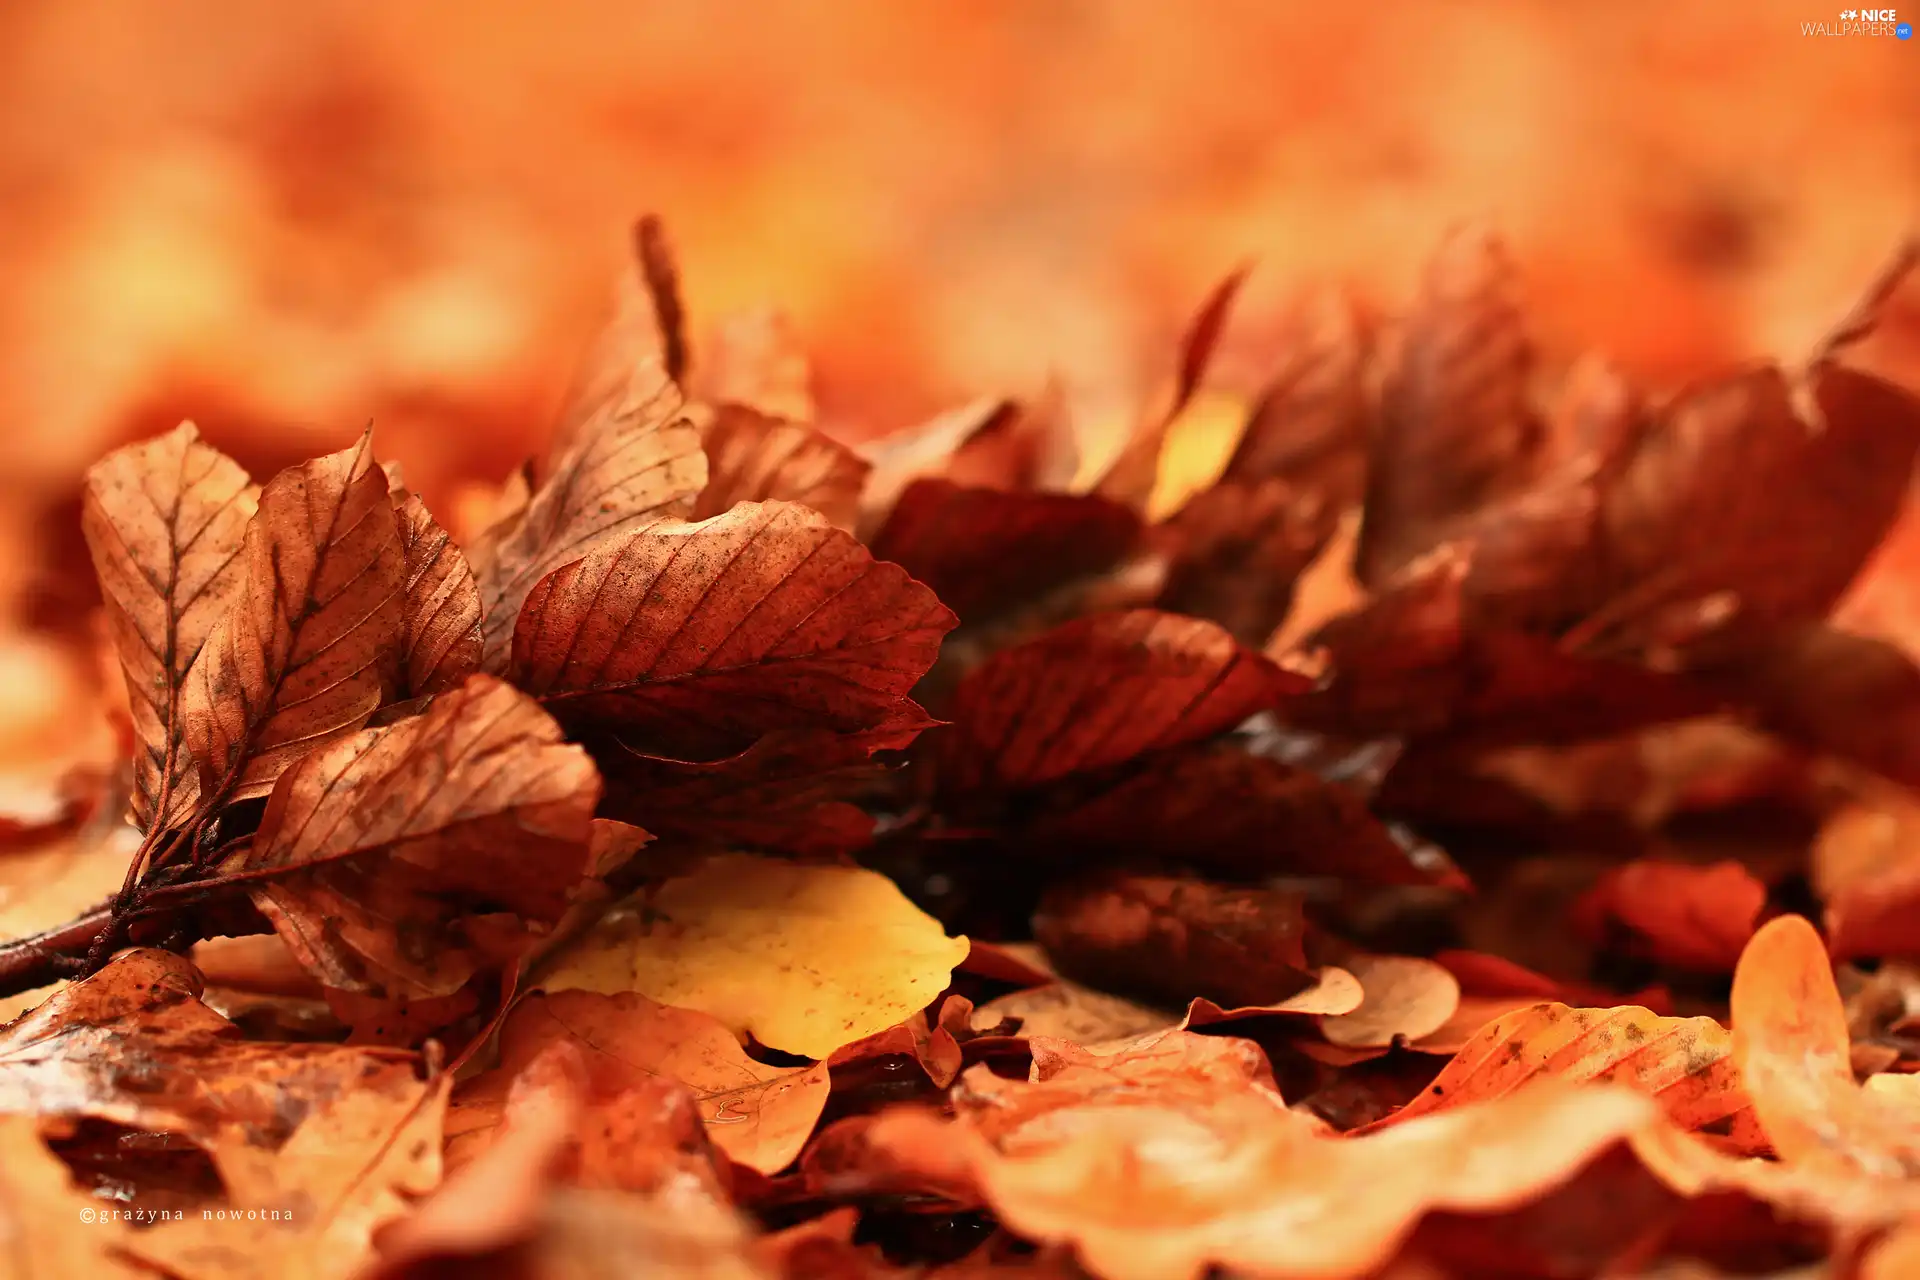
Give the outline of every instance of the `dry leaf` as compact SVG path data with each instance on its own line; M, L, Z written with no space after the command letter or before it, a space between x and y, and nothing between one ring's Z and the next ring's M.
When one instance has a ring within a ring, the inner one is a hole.
M1621 1085L1653 1097L1673 1122L1688 1129L1702 1128L1736 1115L1749 1105L1732 1057L1732 1036L1711 1018L1664 1018L1636 1006L1580 1010L1556 1003L1543 1003L1502 1016L1487 1026L1446 1065L1430 1087L1376 1128L1396 1125L1416 1117L1478 1101L1503 1098L1546 1077L1580 1085L1592 1082Z
M1140 609L1073 622L990 659L968 675L955 692L948 715L956 724L941 736L941 785L955 792L1037 786L1077 773L1113 767L1145 754L1211 738L1272 707L1306 682L1240 645L1213 623Z
M702 398L717 405L738 405L792 423L814 423L817 414L811 391L811 367L784 314L765 308L730 316L720 327L698 368Z
M99 1200L73 1185L69 1170L43 1145L36 1123L27 1117L0 1114L0 1280L47 1280L52 1277L127 1280L146 1274L121 1254L121 1242L133 1232L108 1219L95 1222L101 1208Z
M738 1035L750 1034L767 1046L816 1059L892 1025L927 1005L947 984L952 970L968 953L965 938L948 938L937 921L916 909L887 878L861 868L797 865L737 855L710 858L690 875L674 879L608 919L562 953L536 985L548 991L638 992L660 1002L711 1014Z
M701 431L709 466L708 480L689 518L697 521L720 515L742 502L791 501L819 511L834 526L851 531L857 519L860 494L871 465L855 452L800 420L783 420L738 404L720 403Z
M646 1191L665 1179L673 1124L661 1111L672 1100L658 1089L662 1079L680 1082L691 1094L710 1140L733 1161L764 1173L777 1173L798 1155L827 1101L829 1085L826 1063L800 1068L766 1066L749 1058L731 1032L718 1020L690 1009L665 1007L633 992L610 995L580 990L532 994L518 1005L502 1029L499 1064L461 1088L448 1129L457 1138L455 1159L465 1161L469 1147L496 1121L513 1080L553 1044L577 1046L585 1070L585 1109L571 1127L578 1185Z
M233 857L223 870L265 880L251 890L254 901L305 965L330 987L382 997L446 995L463 985L483 960L463 917L509 911L530 922L553 924L588 873L590 824L600 791L598 773L582 749L562 743L559 727L528 697L490 677L477 675L417 716L359 734L309 755L281 776L250 846Z
M870 730L901 718L920 718L905 696L932 663L954 615L897 566L876 561L859 544L815 513L788 503L751 503L699 524L657 524L634 532L544 579L527 600L515 637L511 678L543 701L563 723L617 726L630 746L685 758L711 758L744 750L763 733L784 729Z
M470 565L447 531L437 523L417 495L405 495L396 508L405 569L401 697L417 697L451 690L478 669L482 654L481 601Z
M239 465L202 441L190 422L165 435L116 451L89 470L81 517L127 687L138 751L135 757L133 815L140 826L166 825L193 810L200 782L185 747L186 719L183 697L187 673L222 616L242 598L248 563L240 556L260 492Z
M1189 1001L1184 1016L1069 982L1055 982L1002 996L972 1011L972 1028L984 1035L1008 1018L1019 1019L1018 1035L1028 1039L1040 1037L1070 1041L1100 1051L1162 1031L1270 1015L1330 1015L1347 1013L1358 1007L1363 997L1359 981L1344 969L1329 966L1316 972L1313 984L1282 1000L1263 1005L1227 1007L1201 997Z
M1343 965L1357 978L1364 993L1361 1003L1350 1012L1321 1018L1321 1032L1330 1043L1348 1048L1382 1047L1400 1040L1416 1041L1440 1029L1456 1012L1460 1003L1460 986L1451 972L1433 961L1401 956L1358 955L1344 958Z
M265 795L281 772L308 751L360 728L397 685L406 571L385 475L372 459L369 435L348 449L282 472L266 485L247 530L242 585L231 609L222 615L189 673L182 704L186 715L185 742L203 777L202 802Z
M1910 1102L1859 1088L1852 1073L1846 1017L1825 947L1815 928L1802 916L1780 916L1757 932L1738 961L1731 998L1735 1053L1759 1123L1783 1160L1818 1169L1888 1178L1911 1177L1920 1167L1920 1111Z
M1729 861L1703 866L1639 859L1608 873L1573 910L1576 919L1598 934L1610 923L1631 936L1637 949L1668 965L1714 973L1730 973L1765 909L1768 889L1741 864Z

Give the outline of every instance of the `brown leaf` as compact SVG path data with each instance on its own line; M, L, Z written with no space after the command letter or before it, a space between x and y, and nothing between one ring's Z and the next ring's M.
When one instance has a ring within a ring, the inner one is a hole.
M1293 601L1295 583L1333 533L1334 519L1318 495L1307 494L1283 481L1271 480L1255 483L1222 483L1197 495L1154 533L1169 561L1158 607L1218 621L1244 644L1261 646L1286 617Z
M321 1044L281 1044L243 1041L236 1027L200 1002L201 976L187 961L164 952L138 948L124 953L97 974L61 990L39 1007L0 1030L0 1111L47 1117L94 1117L134 1129L178 1132L211 1148L227 1141L248 1144L269 1155L281 1147L319 1100L349 1089L377 1098L418 1100L417 1055L393 1050Z
M1328 294L1315 299L1290 319L1283 362L1257 399L1243 433L1221 474L1221 483L1257 484L1272 479L1286 480L1319 497L1329 510L1340 510L1360 500L1364 483L1366 433L1371 409L1366 385L1368 337L1349 298Z
M454 688L479 667L482 654L481 601L470 565L447 531L435 521L418 495L396 495L400 542L405 566L402 667L399 696L404 699L439 693Z
M1647 859L1633 861L1606 874L1574 909L1575 920L1586 923L1590 932L1603 935L1609 923L1626 932L1636 949L1665 964L1712 973L1730 973L1757 926L1766 904L1767 889L1743 864L1729 861L1703 866Z
M668 1180L686 1155L686 1135L679 1136L658 1081L675 1080L690 1090L709 1139L732 1160L764 1173L774 1173L791 1163L807 1140L828 1098L829 1080L825 1062L801 1068L767 1066L751 1059L724 1025L704 1013L658 1004L637 993L605 994L578 990L531 994L517 1006L501 1030L499 1064L461 1088L449 1130L466 1137L455 1153L464 1161L487 1137L486 1130L496 1123L516 1077L554 1045L577 1046L584 1064L587 1108L573 1126L575 1180L581 1185L648 1191Z
M1255 878L1277 874L1321 875L1380 884L1465 884L1459 872L1436 848L1400 837L1370 813L1360 792L1230 740L1145 756L1124 776L1083 799L1084 787L1072 787L1073 798L1023 827L1020 839L1040 857L1076 852L1161 858L1190 864L1204 871L1237 878Z
M168 825L193 810L200 782L186 750L186 717L183 701L187 673L222 616L242 595L247 562L240 556L260 492L237 463L203 442L190 422L165 435L115 451L88 472L81 519L104 600L108 623L126 680L135 737L133 817L140 826Z
M871 543L875 557L899 563L969 622L976 622L1041 595L1070 581L1111 568L1133 547L1142 526L1130 509L1094 495L1016 492L963 486L946 479L920 479L907 486Z
M376 995L435 996L459 989L481 963L462 917L488 911L510 911L531 922L554 923L587 873L590 824L601 786L592 762L580 748L563 744L558 726L528 697L491 677L475 676L455 691L438 696L423 714L361 733L308 756L280 777L251 844L222 869L260 880L251 896L301 961L330 987Z
M1064 975L1101 988L1135 994L1179 1007L1200 996L1227 1008L1265 1005L1284 999L1313 985L1303 949L1306 926L1301 896L1285 891L1217 886L1200 881L1109 873L1054 885L1046 892L1034 918L1035 935Z
M484 606L485 669L497 672L505 667L523 601L542 579L646 521L689 514L707 481L707 462L697 426L682 412L683 398L655 352L624 353L603 395L589 399L563 415L554 458L522 511L484 533L469 551Z
M614 725L637 748L688 758L711 758L744 750L765 733L787 729L870 730L916 711L905 696L936 657L941 636L955 624L952 612L896 565L881 562L818 514L788 503L748 504L698 524L658 524L638 530L545 578L529 597L514 636L513 680L543 701L565 723Z
M1460 1003L1460 986L1452 974L1434 961L1405 956L1355 955L1344 959L1343 964L1359 981L1365 996L1354 1010L1321 1019L1321 1032L1330 1043L1347 1048L1383 1047L1402 1039L1414 1042L1440 1029L1456 1012Z
M1333 1015L1347 1013L1358 1007L1364 995L1358 980L1345 969L1326 967L1313 974L1313 984L1281 1000L1261 1005L1226 1008L1211 1000L1197 997L1188 1003L1184 1015L1068 982L1056 982L1005 995L972 1012L972 1026L983 1035L1009 1017L1021 1020L1017 1035L1028 1040L1040 1037L1070 1041L1097 1051L1106 1051L1152 1033L1272 1015Z
M1076 773L1113 767L1145 754L1215 737L1305 686L1306 681L1241 646L1214 624L1147 609L1074 621L990 659L968 674L955 691L949 716L957 723L941 736L941 784L952 793L1037 786Z
M1010 399L989 397L949 410L922 424L894 433L870 444L864 452L872 467L861 505L860 537L869 542L897 505L900 495L916 480L945 474L958 451L971 439L983 435L992 436L1021 417L1020 405ZM995 485L990 477L975 481L983 487L1020 489L1027 486L1008 482Z
M372 460L369 435L347 450L283 471L267 484L246 533L244 593L218 622L189 673L182 703L186 716L185 742L203 775L202 803L262 795L299 756L360 728L397 685L406 571L384 474Z
M1447 1064L1429 1088L1374 1129L1479 1101L1502 1098L1547 1077L1575 1084L1599 1082L1626 1086L1653 1097L1674 1123L1692 1130L1734 1117L1749 1105L1733 1059L1731 1034L1710 1018L1667 1018L1635 1006L1578 1009L1555 1003L1541 1003L1506 1015L1489 1024Z
M1158 481L1161 457L1171 425L1191 400L1203 380L1238 295L1252 269L1249 263L1224 278L1209 294L1181 340L1178 365L1171 403L1164 411L1152 417L1132 434L1096 486L1096 492L1102 497L1139 511L1144 508Z
M878 1057L901 1055L914 1057L935 1085L945 1089L958 1074L963 1060L961 1042L973 1038L972 1020L976 1011L971 1001L956 994L941 1002L937 1019L930 1021L928 1011L918 1011L899 1024L836 1050L828 1060L829 1066L838 1067Z
M923 717L869 732L842 734L806 730L769 733L743 752L717 761L685 761L647 755L619 746L601 756L608 783L605 811L626 818L661 836L677 836L727 847L820 856L863 848L872 838L874 818L852 802L885 772L872 758L875 751L904 749L930 721Z
M871 465L852 450L800 421L782 420L737 404L719 403L702 430L702 442L708 458L709 476L689 518L697 521L720 515L739 503L781 500L799 503L820 512L834 526L851 531L857 519L860 494Z
M1447 537L1448 526L1525 477L1540 430L1528 402L1528 382L1535 356L1519 300L1516 273L1503 244L1482 230L1466 227L1450 235L1431 260L1418 299L1388 373L1368 471L1365 522L1361 532L1357 563L1360 579L1376 588Z
M730 316L718 330L697 370L702 398L712 404L741 406L772 418L808 425L816 420L816 409L811 391L811 367L785 316L767 308Z

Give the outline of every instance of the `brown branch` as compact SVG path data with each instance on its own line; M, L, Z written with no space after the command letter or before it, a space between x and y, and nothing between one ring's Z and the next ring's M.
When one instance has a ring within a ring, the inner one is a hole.
M0 944L0 999L80 975L85 968L87 956L96 942L114 924L114 902L110 899L61 926L45 932Z

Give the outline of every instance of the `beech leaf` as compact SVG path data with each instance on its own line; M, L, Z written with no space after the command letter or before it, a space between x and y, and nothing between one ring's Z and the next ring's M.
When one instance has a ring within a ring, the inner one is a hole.
M898 566L880 562L821 515L790 503L746 503L702 523L646 526L544 579L528 598L514 640L512 678L568 725L599 723L618 727L629 743L663 754L710 758L743 750L764 733L785 729L869 730L918 712L905 696L931 665L954 615Z
M267 878L252 890L253 899L305 966L331 987L375 995L440 996L460 987L479 963L465 943L461 917L468 912L507 911L539 924L556 922L589 870L590 823L601 790L597 772L583 749L562 743L559 727L531 698L483 674L436 698L423 714L361 733L313 753L282 775L250 846L233 857L223 870Z
M407 698L436 694L455 687L479 667L482 654L482 605L471 567L446 530L437 523L418 496L409 494L400 499L397 512L405 570L401 696Z
M725 513L738 503L781 500L798 503L822 513L832 525L851 532L857 519L860 494L871 465L852 450L804 423L778 419L741 405L721 403L701 431L710 474L690 516L697 521Z
M267 484L246 533L243 592L217 624L190 671L184 698L187 744L206 781L202 799L239 799L265 794L282 771L308 751L360 728L397 685L406 572L384 473L372 459L369 435L349 449L288 469Z
M238 464L204 442L189 422L160 437L116 451L88 471L81 517L127 688L137 747L134 770L133 817L140 826L167 825L193 810L200 782L185 745L186 719L183 697L187 674L219 620L243 595L247 563L241 553L260 492Z

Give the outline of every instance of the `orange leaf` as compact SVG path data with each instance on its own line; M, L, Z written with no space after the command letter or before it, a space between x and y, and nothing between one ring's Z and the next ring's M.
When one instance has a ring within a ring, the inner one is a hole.
M581 1050L594 1109L576 1127L582 1168L605 1170L601 1182L643 1189L647 1179L634 1177L633 1168L653 1169L658 1161L633 1166L635 1133L660 1107L655 1079L666 1076L690 1089L710 1139L735 1162L771 1174L791 1163L811 1133L828 1097L829 1079L825 1062L798 1069L773 1067L751 1060L725 1026L707 1014L660 1005L634 992L611 995L581 991L530 994L502 1027L500 1064L462 1088L449 1128L453 1136L470 1135L456 1153L464 1160L498 1116L516 1076L555 1044L571 1043Z
M259 490L237 463L204 443L190 422L165 435L116 451L89 470L81 517L127 687L136 741L133 812L139 826L165 825L191 811L200 783L185 749L182 699L186 675L218 622L244 592L246 527L259 501Z
M1381 1128L1478 1100L1501 1098L1544 1077L1579 1084L1594 1082L1618 1084L1652 1096L1675 1124L1692 1130L1735 1116L1749 1105L1732 1060L1732 1036L1711 1018L1663 1018L1640 1006L1583 1010L1545 1002L1502 1016L1482 1029L1425 1090L1395 1114L1369 1128Z
M1888 1177L1908 1176L1920 1169L1920 1114L1909 1104L1860 1088L1853 1077L1847 1022L1826 949L1817 931L1804 917L1788 915L1773 920L1756 933L1740 959L1730 996L1736 1054L1759 1122L1783 1160L1823 1168Z
M733 315L721 324L697 370L701 398L714 405L738 405L790 423L809 424L817 419L811 388L811 367L785 316L768 308Z
M1599 932L1607 920L1618 924L1649 957L1665 964L1712 973L1731 972L1765 908L1768 889L1741 864L1730 860L1704 866L1640 859L1617 868L1603 877L1573 909L1576 920L1586 921L1590 931Z

